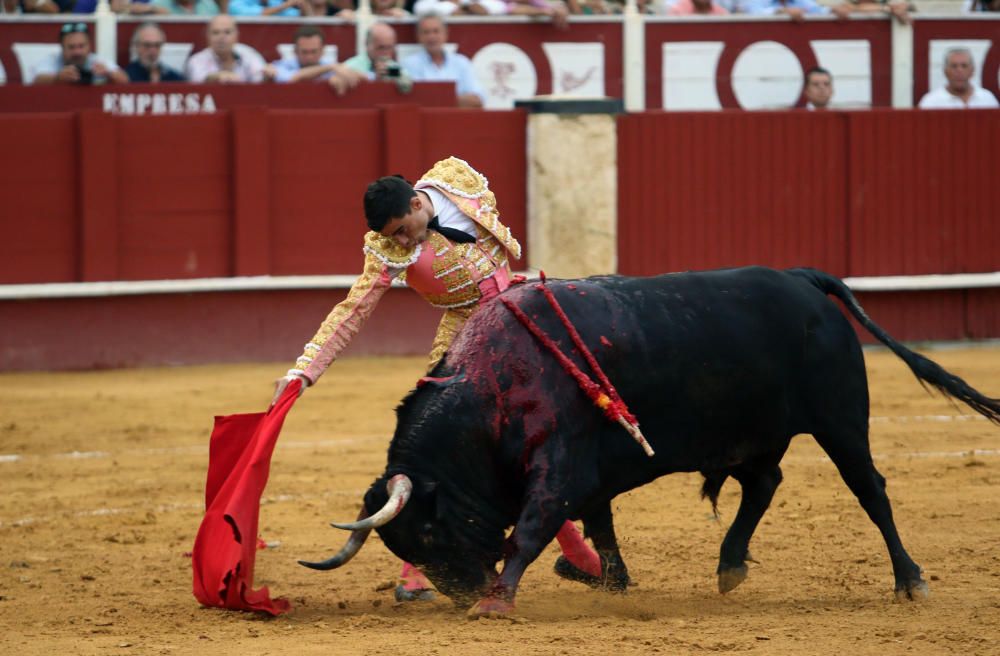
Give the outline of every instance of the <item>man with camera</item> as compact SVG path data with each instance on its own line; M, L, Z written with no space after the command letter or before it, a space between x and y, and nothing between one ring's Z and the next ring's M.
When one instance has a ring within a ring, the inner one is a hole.
M338 64L330 57L324 55L324 37L322 31L316 26L307 24L298 28L294 37L294 58L282 58L268 66L264 77L279 83L290 83L312 81L326 81L338 95L343 95L350 89L355 87L362 78L362 75L342 64Z
M62 24L59 36L61 51L43 60L34 68L33 84L73 84L86 85L110 83L123 84L129 82L126 74L113 62L103 59L92 52L92 46L87 24L82 22Z
M408 93L412 88L412 82L395 57L395 51L397 39L395 31L390 25L377 21L368 31L366 35L366 52L357 54L344 62L345 66L365 75L369 80L380 81L389 81L395 83L401 93Z

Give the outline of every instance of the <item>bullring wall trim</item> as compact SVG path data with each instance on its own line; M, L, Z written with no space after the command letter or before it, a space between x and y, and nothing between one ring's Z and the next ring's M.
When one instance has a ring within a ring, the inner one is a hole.
M317 289L349 289L356 279L354 275L318 275L314 276L261 276L163 280L0 285L0 300L15 300L122 296L152 294L171 294L209 292L258 291ZM987 273L945 274L902 276L850 277L842 279L852 290L860 292L922 291L967 289L1000 287L1000 272ZM405 283L394 281L394 286L403 287ZM526 272L530 277L534 272Z

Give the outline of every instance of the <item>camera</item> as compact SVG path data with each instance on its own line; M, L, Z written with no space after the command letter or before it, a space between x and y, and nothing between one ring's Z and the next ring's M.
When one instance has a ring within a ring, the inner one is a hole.
M386 65L386 77L396 79L401 77L401 67L399 63L391 62Z
M94 75L89 66L85 65L86 66L76 66L79 74L79 84L84 85L92 85L94 82Z

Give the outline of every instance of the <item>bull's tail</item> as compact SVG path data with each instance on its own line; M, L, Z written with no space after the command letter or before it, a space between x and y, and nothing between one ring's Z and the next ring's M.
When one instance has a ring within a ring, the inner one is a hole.
M824 272L813 269L792 269L789 273L804 278L826 295L832 295L841 300L855 319L875 337L906 363L922 385L929 384L945 395L961 401L994 423L1000 424L1000 400L987 397L969 385L961 378L947 371L931 360L906 348L894 339L868 317L849 288L839 279Z

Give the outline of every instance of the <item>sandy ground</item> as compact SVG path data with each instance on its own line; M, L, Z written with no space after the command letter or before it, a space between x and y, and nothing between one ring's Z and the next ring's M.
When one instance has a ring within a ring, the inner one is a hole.
M294 560L325 557L339 548L345 535L326 523L355 517L363 491L383 467L396 404L422 372L424 358L342 360L295 406L278 445L261 515L261 535L277 545L258 554L257 583L292 601L293 611L279 618L200 608L191 593L190 551L201 516L211 415L263 410L280 364L48 374L0 374L0 640L6 654L605 654L748 652L760 654L999 654L1000 634L1000 428L923 391L896 358L884 352L868 353L873 406L872 441L904 542L931 585L931 597L922 603L894 603L889 561L881 538L810 436L797 437L783 464L785 479L750 548L758 561L745 584L727 596L718 595L714 573L720 541L736 510L738 485L728 483L720 500L721 522L699 498L700 476L674 475L619 498L614 507L623 553L638 584L626 596L611 596L554 577L552 547L529 569L522 583L514 619L470 622L444 598L421 604L396 604L389 591L399 567L375 535L351 564L339 571L321 573L303 569ZM930 355L993 397L1000 396L1000 349L936 350Z

